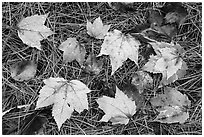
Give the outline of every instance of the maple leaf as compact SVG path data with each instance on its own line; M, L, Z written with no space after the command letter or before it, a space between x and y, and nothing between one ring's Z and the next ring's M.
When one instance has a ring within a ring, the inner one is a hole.
M185 8L181 2L179 3L180 2L171 3L173 2L167 3L169 2L165 3L164 7L163 8L164 12L166 12L165 18L164 19L166 20L164 20L166 24L169 23L170 25L170 23L174 24L173 23L178 25L179 26L183 24L188 13L186 8Z
M24 43L32 47L36 47L37 49L41 50L41 46L40 41L47 38L49 36L56 33L53 32L48 28L44 25L46 19L48 15L49 14L44 14L46 15L35 15L28 17L25 18L20 21L17 26L18 26L19 30L18 31L18 35L23 42Z
M156 97L151 99L150 101L154 108L155 107L160 112L159 114L154 121L156 121L164 123L177 123L175 122L183 123L189 118L189 114L186 109L186 108L190 106L191 102L186 95L184 95L174 88L166 87L164 89L164 94L161 94Z
M81 65L83 64L86 52L84 47L78 43L79 42L75 39L77 38L68 38L67 40L62 43L61 44L58 48L63 51L64 51L63 56L63 60L65 63L70 62L72 62L74 60L79 61L77 62Z
M181 45L176 44L161 42L152 42L151 44L155 51L157 55L155 56L151 55L149 61L143 66L143 70L154 73L162 73L162 79L161 83L165 84L165 85L173 82L184 76L187 69L187 66L180 56L180 54L184 52L184 50L179 46Z
M89 73L98 75L102 69L103 62L99 60L97 60L95 55L92 53L90 53L85 63L85 68L84 66L85 71Z
M126 83L128 84L124 84L121 86L122 85L118 85L118 87L120 86L120 88L123 92L126 96L127 95L128 98L135 102L135 105L138 107L135 109L139 110L143 107L144 107L145 98L144 97L142 93L140 93L140 91L137 86L133 85L134 84Z
M169 12L171 13L167 13L165 17L165 18L166 23L173 23L177 22L179 26L184 23L186 15L188 14L184 13L186 14L180 14L176 12Z
M137 88L140 94L142 93L145 88L152 88L153 86L153 80L151 76L146 72L142 71L137 71L132 77L132 79L131 84L135 85Z
M167 58L173 58L177 55L178 57L178 55L183 53L184 51L184 49L178 44L171 43L161 42L149 42L149 43L153 48L157 55L161 55Z
M155 29L156 25L158 27L159 26L160 27L162 25L163 21L163 17L160 11L156 10L150 10L149 13L148 20L150 24L150 27L154 29Z
M104 40L103 44L100 46L102 47L100 52L98 56L105 55L109 55L110 57L112 68L112 75L121 65L122 67L123 62L127 60L128 58L133 61L137 64L138 60L138 51L140 43L140 42L128 34L127 35L121 34L123 33L118 30L114 30L114 31L107 33L107 35Z
M96 100L99 105L99 109L100 108L106 113L100 121L102 121L106 122L111 121L113 125L114 124L127 124L129 122L129 118L136 113L136 108L135 101L133 101L126 96L128 95L126 95L116 87L116 91L115 98L111 98L111 97L104 96Z
M96 38L97 39L104 39L105 36L110 28L111 25L103 25L102 21L100 17L96 18L93 23L93 24L89 21L87 19L87 23L86 27L87 29L87 33L91 36Z
M173 24L173 23L179 26L185 21L185 17L186 17L188 13L186 7L185 8L181 2L167 2L163 5L164 6L160 8L163 14L164 13L165 15L164 20L164 24Z
M69 82L66 80L62 78L51 78L53 77L43 80L45 84L40 91L40 93L39 97L37 101L36 109L37 109L48 106L54 104L53 106L52 113L57 124L59 130L64 122L71 117L72 112L75 110L80 113L81 112L85 109L88 109L88 103L87 96L86 94L90 92L90 90L86 85L81 82L77 80L72 80Z
M158 41L157 38L158 38L163 41L164 39L159 38L158 36L161 34L169 36L171 38L176 35L177 31L177 28L175 24L168 24L162 25L164 20L164 16L161 14L161 10L160 12L157 8L157 10L152 10L149 12L149 16L148 20L150 23L150 28L152 28L152 29L157 31L160 34L155 35L151 35L147 33L147 36L151 37L152 38L153 38ZM168 42L168 37L166 37L167 39Z
M11 66L10 68L11 76L14 80L19 81L29 80L30 79L34 77L36 73L37 68L37 64L36 64L32 61L28 60L25 60L18 62Z
M112 9L117 10L121 12L126 12L124 13L129 12L134 12L135 10L134 6L133 5L134 2L108 2L109 5Z
M179 122L180 123L184 123L189 117L189 113L185 112L183 112L181 108L176 106L168 107L170 106L166 106L162 109L164 110L160 110L160 114L156 117L157 118L153 120L156 121L163 123L175 123Z

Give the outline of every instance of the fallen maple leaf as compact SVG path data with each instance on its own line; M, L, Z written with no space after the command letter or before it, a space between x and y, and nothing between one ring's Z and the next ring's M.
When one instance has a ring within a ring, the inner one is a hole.
M137 71L132 77L132 79L131 84L135 85L137 88L140 94L142 93L145 88L149 88L153 87L153 80L151 76L146 72L142 71Z
M29 80L30 79L34 77L36 73L37 68L37 64L34 63L34 61L27 60L23 60L23 61L16 63L10 67L11 76L14 80L19 81Z
M40 41L47 38L49 36L55 33L51 31L49 27L48 29L44 24L46 19L48 15L49 14L44 14L46 15L35 15L28 17L25 18L20 21L17 26L18 26L19 30L18 31L18 35L23 42L24 43L32 47L36 47L37 49L41 50L41 46Z
M84 68L86 72L92 73L98 75L102 69L103 62L96 59L96 56L92 53L90 53L85 63L85 68Z
M136 10L133 5L135 3L133 2L108 2L108 5L113 9L117 11L128 13L126 12L134 12Z
M147 63L143 66L143 70L154 73L162 73L162 79L161 83L166 84L164 85L169 84L175 81L184 76L187 69L187 66L180 56L181 53L183 53L183 49L179 46L181 45L176 44L161 42L152 42L151 44L155 51L157 55L155 56L152 55Z
M176 35L178 27L177 29L177 26L174 24L164 24L163 26L164 17L161 13L161 11L157 10L151 10L149 14L149 16L148 20L150 23L150 27L158 32L158 33L166 35L170 37L171 38ZM157 37L156 35L153 35L154 37L151 38L153 38L156 36ZM150 34L149 36L151 36ZM162 38L161 40L163 40Z
M57 124L59 130L64 122L71 117L72 112L75 110L80 113L81 112L85 109L88 109L88 104L87 95L90 91L90 89L83 83L77 80L72 80L69 82L66 80L62 78L51 78L53 77L43 80L45 84L40 91L40 93L39 97L37 101L36 109L37 109L48 106L54 104L53 106L52 113Z
M103 44L100 46L102 47L99 55L97 56L105 55L109 55L110 57L112 68L112 75L121 65L122 67L123 62L127 60L128 58L133 61L137 64L138 62L138 51L140 43L137 39L136 41L135 38L128 34L126 35L122 34L119 30L114 30L114 31L107 33L107 35L104 40Z
M134 84L126 83L128 84L124 84L121 86L122 85L118 85L118 87L120 86L120 88L123 92L126 96L127 95L128 98L135 102L135 105L138 107L135 109L140 110L143 106L144 108L144 105L145 99L143 94L141 93L140 92L137 86L133 85Z
M185 112L183 112L181 108L176 106L168 107L170 106L167 106L163 107L163 111L161 108L159 111L160 113L159 114L154 121L157 121L163 123L176 123L178 122L182 124L183 123L189 118L189 113Z
M186 7L185 8L181 2L167 2L167 4L166 2L162 8L164 13L166 14L164 19L166 20L164 20L166 25L168 22L169 24L173 24L173 23L178 25L179 26L184 23L186 17L188 13Z
M149 43L153 48L155 52L159 55L161 55L165 57L166 58L175 58L173 57L178 56L184 52L184 49L178 44L171 43L161 42L149 42Z
M148 19L149 24L150 22L150 27L154 29L156 28L154 27L160 27L162 25L163 21L163 16L159 10L150 10L149 12Z
M154 107L160 112L159 114L154 121L157 121L163 123L177 123L175 122L183 123L189 118L189 114L186 109L186 108L190 106L191 102L186 95L181 94L179 91L174 88L166 87L164 89L164 94L161 94L156 97L151 99L150 101L153 107Z
M61 44L58 48L63 51L64 51L63 56L63 60L65 63L70 62L72 62L74 60L79 61L77 62L81 65L83 64L86 52L84 47L78 43L79 42L75 39L77 38L68 38L67 40L62 43Z
M136 108L135 101L133 101L126 96L128 95L126 95L116 87L116 91L115 98L111 98L111 97L104 96L96 100L99 105L99 109L100 108L106 113L100 121L102 121L106 122L111 121L113 125L114 124L127 124L129 122L129 118L135 114L136 110Z
M96 38L97 39L104 39L105 36L110 28L111 25L103 25L102 21L100 17L99 17L95 19L93 23L93 24L89 21L87 19L87 24L86 29L87 27L87 33L91 36Z
M183 24L185 20L185 18L187 14L186 13L182 14L175 12L169 12L171 13L167 13L165 17L166 24L167 23L176 23L174 22L178 23L179 26Z

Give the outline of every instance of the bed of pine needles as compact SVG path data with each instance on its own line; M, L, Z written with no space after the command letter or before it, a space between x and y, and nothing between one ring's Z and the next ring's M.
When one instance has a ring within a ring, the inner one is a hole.
M182 3L187 8L188 14L186 21L179 29L179 34L173 39L181 43L186 52L184 58L188 66L188 70L185 77L175 82L172 86L177 87L183 93L187 94L192 104L190 110L190 116L186 123L182 124L162 124L155 122L150 121L155 117L156 113L152 108L146 108L145 115L140 115L140 111L136 113L127 125L112 125L109 123L99 122L103 113L97 106L93 99L99 96L101 88L105 92L111 91L111 87L114 83L113 77L109 77L111 72L110 67L103 67L103 72L98 75L90 75L82 73L81 69L77 62L63 64L62 59L62 52L58 50L58 46L69 37L76 37L79 42L84 44L89 53L92 49L95 54L99 54L100 46L103 41L92 39L86 34L86 23L88 19L92 21L99 16L105 24L111 24L111 30L116 29L123 31L134 28L135 25L144 23L146 20L146 14L149 9L156 7L163 3L137 3L135 7L138 12L131 13L127 13L115 11L109 7L107 3L20 3L4 2L2 5L2 112L18 105L31 104L35 105L39 92L43 85L43 80L52 77L62 77L69 80L76 79L83 81L89 88L93 90L92 94L88 95L91 109L84 111L80 114L74 113L72 117L64 123L60 131L58 131L57 126L53 118L50 114L45 114L48 121L44 126L43 130L45 134L64 134L113 135L121 134L126 135L151 135L155 134L172 135L192 135L202 134L202 98L201 94L202 88L202 50L201 46L202 28L202 3ZM48 39L42 41L42 51L39 52L35 49L23 44L17 35L17 25L22 18L36 14L45 14L50 13L45 25L58 34L50 36ZM2 117L2 128L3 134L24 134L26 126L24 122L28 117L34 113L34 107L33 109L16 112L12 112ZM36 60L38 63L38 69L35 78L24 82L18 82L12 79L10 74L9 67L16 62L25 59ZM127 61L130 65L125 65L113 75L116 83L123 82L127 76L138 69L132 63ZM99 88L100 84L96 81L100 79L104 79L109 82ZM110 60L104 59L105 64L110 65Z

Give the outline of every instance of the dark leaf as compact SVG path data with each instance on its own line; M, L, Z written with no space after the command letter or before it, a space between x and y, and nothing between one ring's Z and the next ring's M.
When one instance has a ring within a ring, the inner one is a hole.
M151 28L155 29L153 28L157 27L160 27L161 26L163 22L163 18L164 18L160 11L158 10L150 10L148 18L148 21L151 25L150 24Z
M149 75L150 74L144 71L137 71L132 77L132 79L131 84L135 85L137 88L140 94L144 92L142 91L147 88L152 88L153 86L153 80L151 76Z
M23 60L21 61L16 63L10 67L11 74L12 78L18 81L21 81L28 80L34 77L36 73L37 68L37 64L35 64L35 62L31 60Z
M117 11L124 12L131 12L135 11L134 7L133 6L133 2L110 2L108 3L111 8Z
M93 74L97 74L95 75L99 74L102 69L103 62L99 60L97 60L95 55L92 53L90 53L85 63L85 68L84 68L86 72Z
M145 101L144 98L143 94L140 94L139 91L135 85L131 84L126 84L128 85L125 85L121 88L124 93L129 97L127 98L133 99L131 100L135 101L135 105L136 105L138 110L142 108L144 101Z
M171 23L169 24L176 23L179 27L185 20L186 15L187 17L187 10L183 5L181 2L168 2L159 10L162 10L165 14L165 23Z

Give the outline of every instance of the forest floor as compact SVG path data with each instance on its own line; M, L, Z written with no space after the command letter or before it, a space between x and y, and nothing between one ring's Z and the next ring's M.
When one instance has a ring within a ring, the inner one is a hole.
M128 76L136 71L137 67L130 62L125 65L111 77L109 68L104 69L99 75L90 75L82 73L80 67L76 62L68 63L63 66L62 59L62 53L56 48L69 37L75 37L86 47L86 51L94 50L94 54L98 54L100 49L99 47L103 42L100 40L94 40L87 36L86 25L87 20L93 20L100 16L105 24L111 24L111 30L116 29L123 31L129 30L135 27L135 25L147 22L146 15L149 9L156 7L163 3L136 3L137 12L121 12L113 10L107 3L36 3L20 3L4 2L2 5L2 112L17 106L28 104L35 104L38 97L38 94L43 85L43 80L52 77L62 77L66 79L77 79L86 83L91 90L100 90L97 81L104 79L109 82L106 86L109 88L115 83L122 83ZM184 124L173 123L175 124L166 124L155 122L151 122L157 112L149 108L145 115L141 115L139 111L127 125L123 125L119 124L115 125L108 123L99 122L103 112L97 108L92 109L79 114L73 114L72 118L64 123L60 131L58 131L57 126L51 114L46 114L47 121L43 128L44 134L69 134L108 135L152 135L156 134L167 135L202 135L202 60L202 3L182 3L187 9L188 14L185 22L179 27L179 31L174 40L181 43L183 48L187 51L183 59L187 64L188 68L187 73L184 77L172 84L180 91L188 96L192 104L189 109L190 117ZM22 43L17 34L17 25L23 17L31 16L37 14L41 15L49 13L49 15L45 25L52 29L56 34L41 42L42 46L42 51L40 52ZM30 121L29 117L35 113L32 109L24 111L11 112L2 117L2 130L3 134L27 134L32 131L25 130ZM28 81L18 82L11 78L9 67L13 64L24 59L37 60L38 64L36 77ZM95 98L100 95L95 91L90 98ZM109 60L104 60L105 64L109 64Z

